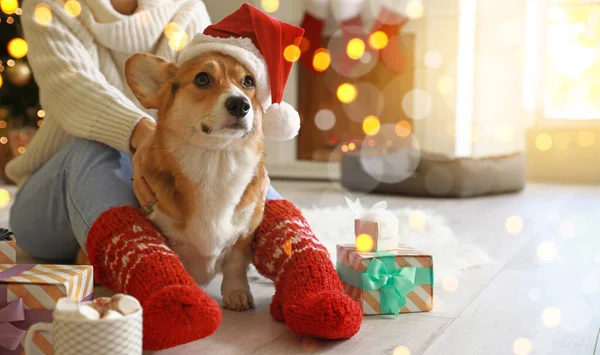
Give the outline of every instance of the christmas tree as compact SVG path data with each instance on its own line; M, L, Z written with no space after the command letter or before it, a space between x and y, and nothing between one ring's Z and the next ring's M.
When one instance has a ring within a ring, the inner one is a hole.
M4 174L4 165L16 155L24 153L27 145L38 127L42 125L45 114L39 104L38 88L33 78L31 70L27 62L28 45L24 38L20 22L22 11L17 0L0 0L0 168L5 182L10 182Z
M0 16L0 117L5 123L0 122L0 128L18 128L30 126L34 127L41 124L40 119L44 114L40 109L38 99L38 89L32 77L31 70L27 63L26 56L28 47L23 37L22 29L20 25L20 16L22 11L18 6L17 0L0 0L1 9Z

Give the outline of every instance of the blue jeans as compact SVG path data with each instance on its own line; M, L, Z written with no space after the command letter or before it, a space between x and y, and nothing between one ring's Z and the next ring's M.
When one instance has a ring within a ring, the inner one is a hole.
M10 226L21 249L32 256L47 261L56 262L73 261L80 248L84 247L90 227L103 212L112 207L129 205L140 207L134 194L131 180L132 174L132 164L129 156L101 143L81 138L77 138L69 145L58 152L23 185L15 197L15 201L10 211ZM283 198L270 186L266 200Z

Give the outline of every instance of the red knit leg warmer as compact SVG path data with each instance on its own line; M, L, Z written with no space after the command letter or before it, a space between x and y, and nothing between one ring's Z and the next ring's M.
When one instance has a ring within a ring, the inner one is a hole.
M358 303L345 294L338 276L327 250L316 238L299 210L287 200L270 200L266 202L264 218L255 235L254 248L254 265L262 275L274 281L276 292L271 305L271 313L274 318L284 321L290 329L300 335L331 339L341 339L350 338L359 331L362 320L362 311Z
M117 292L129 294L137 298L143 307L144 348L148 350L160 350L180 345L203 338L215 332L221 321L221 310L218 304L199 287L185 269L178 256L170 250L163 236L153 224L147 220L139 210L130 206L110 208L96 220L89 231L86 247L89 258L94 268L96 280L108 288Z

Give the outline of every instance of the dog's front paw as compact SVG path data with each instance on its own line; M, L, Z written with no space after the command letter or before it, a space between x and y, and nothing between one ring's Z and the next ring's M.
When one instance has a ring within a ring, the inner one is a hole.
M223 307L230 310L241 311L245 311L251 308L255 308L253 297L249 290L241 290L233 290L229 292L225 292L223 296Z

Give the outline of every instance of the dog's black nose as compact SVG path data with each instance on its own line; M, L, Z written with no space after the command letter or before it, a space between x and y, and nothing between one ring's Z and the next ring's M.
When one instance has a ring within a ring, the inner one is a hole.
M241 118L246 116L250 110L251 106L249 102L245 97L234 96L228 98L225 103L225 106L230 114L235 117Z

